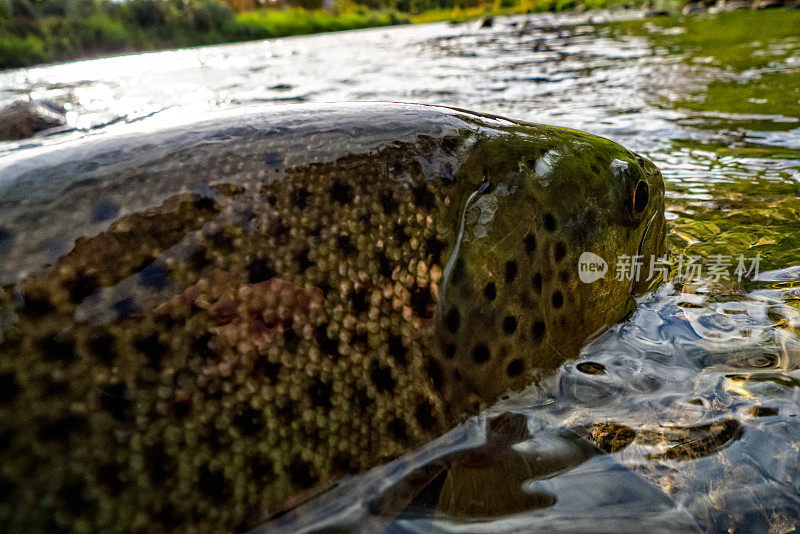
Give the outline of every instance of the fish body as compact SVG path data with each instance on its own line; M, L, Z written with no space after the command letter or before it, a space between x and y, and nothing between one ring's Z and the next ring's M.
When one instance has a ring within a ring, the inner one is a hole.
M636 284L609 274L590 284L578 280L578 257L586 250L612 261L621 254L661 253L664 239L663 181L653 164L612 142L588 134L441 107L400 104L366 103L292 106L236 113L180 127L70 142L7 158L0 170L0 518L12 530L133 531L237 531L253 527L269 515L325 488L342 475L363 471L442 434L462 417L510 390L521 388L576 354L586 340L630 311Z

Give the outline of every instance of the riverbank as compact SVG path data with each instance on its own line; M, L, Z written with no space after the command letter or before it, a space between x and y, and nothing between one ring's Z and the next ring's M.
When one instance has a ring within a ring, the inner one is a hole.
M0 8L0 70L37 64L132 52L199 46L410 23L410 18L395 11L370 10L349 3L334 12L296 8L235 13L225 4L217 0L131 0L121 3L106 0L88 4L66 0L56 5L45 4L40 8L21 9L5 17Z
M721 9L780 4L783 0L757 0L753 2L738 0L703 0L687 3L682 0L496 0L491 4L465 8L429 9L417 14L407 14L392 10L372 10L348 0L337 0L333 10L294 8L261 10L237 13L220 0L99 0L91 3L78 0L48 0L34 5L27 0L11 0L3 4L0 0L0 70L39 64L126 53L208 45L411 23L458 22L481 18L489 25L492 17L528 13L599 9L640 9L651 15Z

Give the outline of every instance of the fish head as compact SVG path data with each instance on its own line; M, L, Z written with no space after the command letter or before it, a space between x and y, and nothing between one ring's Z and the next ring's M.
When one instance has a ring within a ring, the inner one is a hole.
M439 334L448 380L456 407L467 397L469 406L495 399L509 389L516 389L573 358L588 341L627 315L635 305L633 297L655 282L649 275L650 257L664 253L664 181L653 163L604 138L564 129L528 125L518 127L511 136L500 136L477 143L461 170L472 191L463 191L453 217L457 235L443 278Z

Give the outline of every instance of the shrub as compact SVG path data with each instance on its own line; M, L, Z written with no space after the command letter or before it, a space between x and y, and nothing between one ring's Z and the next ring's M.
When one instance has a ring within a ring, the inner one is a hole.
M50 59L44 49L44 43L40 38L33 35L29 35L25 37L21 37L11 34L2 34L0 37L0 68L8 68L19 67L35 63L46 61Z

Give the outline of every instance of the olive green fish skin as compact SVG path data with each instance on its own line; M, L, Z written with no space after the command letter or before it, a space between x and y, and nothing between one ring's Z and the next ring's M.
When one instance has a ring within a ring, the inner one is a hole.
M341 475L366 470L441 434L465 415L576 355L586 339L630 311L632 284L610 276L588 285L578 280L577 259L584 250L612 261L619 255L663 250L663 181L653 165L612 142L582 133L437 107L397 104L353 104L276 108L136 136L103 138L49 149L5 163L0 188L0 520L11 531L238 531L258 525L268 514L321 490Z

